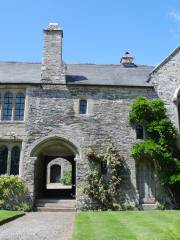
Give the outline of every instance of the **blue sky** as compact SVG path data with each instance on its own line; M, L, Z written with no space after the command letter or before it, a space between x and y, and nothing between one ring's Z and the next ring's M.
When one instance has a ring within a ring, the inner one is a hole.
M141 0L131 0L127 1L121 0L27 0L2 0L0 7L0 60L35 61L41 61L42 56L43 36L42 29L47 26L49 22L58 22L64 31L63 48L63 58L65 62L72 63L107 63L118 64L121 57L125 51L130 51L135 57L135 62L139 64L158 65L180 42L180 0L153 0L149 1Z

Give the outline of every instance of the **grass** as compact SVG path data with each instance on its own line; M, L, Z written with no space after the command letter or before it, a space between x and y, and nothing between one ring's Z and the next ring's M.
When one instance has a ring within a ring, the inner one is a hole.
M14 211L0 210L0 224L6 221L8 221L8 219L14 218L22 215L24 213L20 211Z
M75 222L75 226L73 236L73 240L151 240L180 240L180 211L135 211L113 212L81 212L76 214Z

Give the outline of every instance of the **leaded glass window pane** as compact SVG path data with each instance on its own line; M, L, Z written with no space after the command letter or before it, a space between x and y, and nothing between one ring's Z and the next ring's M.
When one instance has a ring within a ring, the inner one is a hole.
M13 148L11 152L11 169L10 174L14 175L18 175L19 173L19 166L20 152L20 148L17 146L13 147Z
M87 100L80 100L79 105L79 113L82 114L86 114L87 112Z
M107 162L106 161L102 161L101 164L101 174L103 175L107 175Z
M8 148L6 146L2 146L1 148L0 146L0 174L6 174L7 172L7 164L8 152Z
M15 108L15 112L14 119L17 120L22 121L24 118L24 113L25 99L25 95L22 93L18 93L16 96Z
M144 133L143 126L139 125L137 125L136 128L136 139L143 139L144 137Z
M4 96L3 112L2 116L2 120L10 120L12 119L12 115L13 99L13 94L8 92L8 94L7 92Z

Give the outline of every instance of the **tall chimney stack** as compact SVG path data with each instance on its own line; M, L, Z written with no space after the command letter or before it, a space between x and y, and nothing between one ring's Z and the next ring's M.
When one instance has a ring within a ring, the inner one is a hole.
M41 82L44 83L56 84L65 83L65 68L64 64L62 60L62 44L63 32L62 30L57 23L49 23L48 27L44 30L44 45L43 50L42 71L42 75Z

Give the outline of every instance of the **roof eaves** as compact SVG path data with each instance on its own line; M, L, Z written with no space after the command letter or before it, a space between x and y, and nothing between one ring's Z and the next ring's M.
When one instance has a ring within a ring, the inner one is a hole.
M15 64L38 64L38 65L42 63L40 62L35 62L31 61L33 62L29 61L30 62L26 61L4 61L0 60L0 63Z

